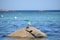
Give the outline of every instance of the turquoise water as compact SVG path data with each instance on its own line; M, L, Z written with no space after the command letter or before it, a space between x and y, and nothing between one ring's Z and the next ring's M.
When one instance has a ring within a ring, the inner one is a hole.
M44 38L43 40L60 40L60 12L39 12L37 11L33 12L29 12L25 11L27 12L0 12L0 40L41 40L39 39L27 39L29 38L25 39L26 38L23 39L11 38L7 38L3 37L6 36L11 33L15 31L23 28L27 26L27 23L29 19L31 23L31 25L40 30L48 35L48 38Z

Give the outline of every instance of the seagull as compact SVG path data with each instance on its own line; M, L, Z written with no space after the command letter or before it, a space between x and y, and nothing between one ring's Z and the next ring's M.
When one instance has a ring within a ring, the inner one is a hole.
M30 20L29 22L28 20L28 26L32 25L31 24Z

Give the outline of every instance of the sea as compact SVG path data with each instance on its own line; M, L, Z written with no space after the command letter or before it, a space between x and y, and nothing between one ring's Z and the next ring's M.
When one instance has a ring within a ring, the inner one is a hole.
M0 12L0 40L60 40L60 12L48 11L50 12L45 11L47 12L39 11L10 11L6 12ZM8 38L4 36L6 36L13 32L17 30L19 30L23 28L27 27L28 23L29 20L31 22L31 26L32 26L38 29L39 30L40 30L49 36L46 38L40 38L42 39L38 38L33 39L29 38Z

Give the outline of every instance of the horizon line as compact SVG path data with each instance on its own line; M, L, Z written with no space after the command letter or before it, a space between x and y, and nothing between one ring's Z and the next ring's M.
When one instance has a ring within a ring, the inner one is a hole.
M60 10L0 10L0 12L5 12L14 11L12 12L17 11L35 11L46 12L60 12Z

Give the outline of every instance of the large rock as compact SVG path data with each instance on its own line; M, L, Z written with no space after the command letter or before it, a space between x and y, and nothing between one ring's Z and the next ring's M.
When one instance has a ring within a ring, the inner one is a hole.
M7 37L11 37L22 38L40 38L47 37L47 35L39 30L33 27L30 27L30 26L26 28L21 29L23 30L18 30L8 35Z

